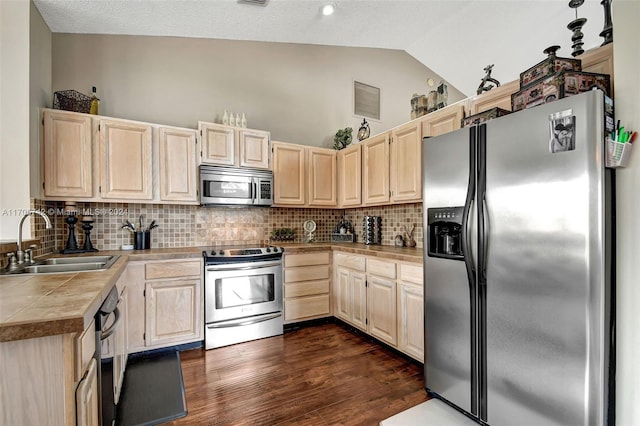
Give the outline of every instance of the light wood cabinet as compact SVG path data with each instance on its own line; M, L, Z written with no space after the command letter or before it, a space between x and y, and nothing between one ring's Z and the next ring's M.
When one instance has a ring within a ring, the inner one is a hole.
M426 115L420 120L422 127L422 135L423 137L427 136L432 137L447 133L461 128L461 123L464 116L464 102L459 102L446 107Z
M272 143L273 155L274 197L274 205L287 206L300 206L305 204L306 198L306 166L305 155L306 151L304 146L275 141Z
M109 199L120 199L151 200L153 196L152 173L152 128L150 124L116 120L100 119L100 151L101 197Z
M396 262L367 258L366 266L368 294L368 332L373 336L393 346L397 345L396 291Z
M196 131L189 129L183 129L161 126L159 130L159 165L160 201L185 201L198 202L197 158L196 137Z
M610 96L613 97L614 89L613 43L592 49L585 52L576 58L581 60L582 70L586 72L608 74L610 77L611 89Z
M502 85L480 95L469 98L469 115L477 114L491 109L497 107L508 111L512 111L511 104L511 95L520 90L519 79Z
M424 310L423 287L423 267L419 265L399 264L400 269L398 285L397 307L398 317L398 348L405 353L411 356L420 362L424 362Z
M266 131L239 128L215 123L199 122L199 130L202 141L201 163L207 164L242 167L247 167L268 169L270 165L270 133Z
M339 253L334 254L334 294L335 316L366 332L367 328L367 286L365 270L365 257L356 255L350 255Z
M48 109L42 109L41 148L43 154L41 160L43 197L50 200L72 200L90 202L114 202L180 204L199 204L198 196L197 163L199 153L197 149L197 132L192 129L179 128L86 114Z
M203 315L203 288L202 281L203 267L201 259L174 259L162 261L130 262L126 269L129 277L128 294L128 353L136 352L202 340L204 324Z
M336 151L331 149L307 147L308 169L308 206L335 207L337 202L336 167Z
M337 203L336 173L336 152L330 149L319 148L274 141L272 144L273 152L274 198L274 206L320 207L335 207Z
M295 254L285 254L284 259L284 324L318 318L326 317L331 315L330 291L330 252L318 252Z
M391 202L421 201L422 197L422 127L420 122L413 122L395 129L391 131L390 154L390 192Z
M101 416L99 412L100 402L100 394L98 390L98 379L97 370L98 366L96 360L92 358L89 364L86 376L80 382L76 390L76 426L99 426Z
M362 200L364 205L385 204L389 202L389 172L389 132L371 137L362 143L362 155L363 159L362 178Z
M53 110L44 110L43 117L44 134L42 143L43 149L43 184L45 196L76 197L93 197L92 164L92 118L86 115Z
M339 207L345 207L360 206L362 202L362 145L360 144L348 147L337 152L337 182L338 188L337 193L338 199L337 203Z

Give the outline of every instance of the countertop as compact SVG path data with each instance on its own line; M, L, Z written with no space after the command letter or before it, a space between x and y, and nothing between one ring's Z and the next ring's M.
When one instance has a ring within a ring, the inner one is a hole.
M202 251L214 247L186 247L182 248L167 248L136 251L103 251L83 255L120 255L119 259L107 270L75 273L0 276L0 342L5 342L68 333L81 333L89 324L108 293L120 277L129 261L147 261L202 257ZM330 250L345 252L407 262L422 263L423 249L351 243L319 243L282 243L274 244L285 248L285 253L301 253Z

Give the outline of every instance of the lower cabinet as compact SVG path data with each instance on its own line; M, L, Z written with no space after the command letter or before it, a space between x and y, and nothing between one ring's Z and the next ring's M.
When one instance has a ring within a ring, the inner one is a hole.
M202 340L204 323L203 316L203 265L201 259L173 259L164 261L130 262L128 266L129 279L128 292L128 353L136 352Z
M421 362L424 362L424 310L423 287L423 267L418 265L399 264L399 278L397 292L398 332L399 332L398 349L411 356Z
M331 316L330 289L330 251L316 252L296 254L285 254L284 259L284 322L288 323Z
M334 274L333 287L333 307L334 316L403 352L419 361L424 363L424 315L422 281L422 266L418 264L410 264L373 257L334 252L333 257Z
M76 426L96 426L100 425L99 401L100 397L98 390L98 383L97 370L98 366L96 361L93 357L89 364L86 376L80 382L76 390Z

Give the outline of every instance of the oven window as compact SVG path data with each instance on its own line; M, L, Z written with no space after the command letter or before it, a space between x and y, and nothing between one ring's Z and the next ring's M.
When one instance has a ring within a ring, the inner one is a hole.
M215 303L216 309L221 309L239 306L249 305L275 301L275 287L273 274L215 279Z

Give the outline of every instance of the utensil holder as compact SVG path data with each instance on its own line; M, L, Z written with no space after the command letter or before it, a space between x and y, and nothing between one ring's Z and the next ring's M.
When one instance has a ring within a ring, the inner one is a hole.
M143 250L150 249L150 235L151 235L149 231L135 231L134 234L134 250Z
M606 144L606 167L613 168L626 167L630 160L633 145L630 143L621 143L613 140L607 137Z

